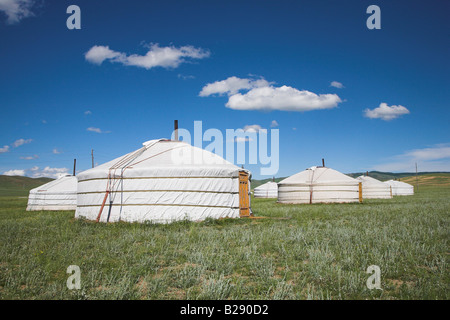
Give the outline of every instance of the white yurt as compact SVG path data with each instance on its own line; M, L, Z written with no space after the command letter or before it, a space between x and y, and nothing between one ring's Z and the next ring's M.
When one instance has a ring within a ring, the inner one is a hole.
M362 193L363 199L388 199L392 198L392 194L390 186L374 178L367 176L362 175L356 178L358 180L362 183Z
M383 183L387 184L391 187L393 196L408 195L413 195L414 193L414 186L407 183L395 180L390 180Z
M77 177L70 175L66 175L54 180L34 189L30 190L28 200L27 211L48 210L76 210L77 192Z
M287 178L278 183L278 203L285 203L299 204L310 203L337 203L362 202L361 185L359 181L330 168L324 167L312 167Z
M201 221L207 218L236 218L251 215L249 190L251 173L230 163L219 156L181 141L161 139L144 142L142 148L101 165L78 174L78 195L76 217L105 222L110 221L169 223L174 221L183 220Z
M257 198L277 198L278 196L278 185L276 182L270 181L266 183L259 186L254 189L254 197Z

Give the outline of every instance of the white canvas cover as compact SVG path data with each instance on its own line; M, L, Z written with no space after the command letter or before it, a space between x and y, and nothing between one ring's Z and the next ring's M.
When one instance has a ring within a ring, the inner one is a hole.
M359 181L330 168L322 167L312 167L287 178L278 183L278 203L331 203L336 202L336 203L359 202Z
M67 175L60 178L49 182L39 187L30 190L28 200L27 211L48 210L76 210L77 192L77 179L75 176Z
M413 195L414 193L414 187L411 185L407 183L395 180L390 180L385 182L383 182L392 187L392 195L394 196Z
M278 194L278 185L276 182L270 181L260 186L259 186L254 189L254 197L257 198L277 198Z
M161 139L146 142L140 149L94 168L85 171L78 174L78 196L76 218L82 217L92 220L96 220L108 189L109 192L99 221L115 221L167 223L185 219L195 221L203 220L209 217L214 218L230 217L236 218L240 217L239 204L239 172L244 171L251 175L248 171L240 168L212 153L192 146L184 142Z
M390 186L378 180L371 177L362 175L356 178L358 180L362 183L363 199L388 199L392 198L391 190Z

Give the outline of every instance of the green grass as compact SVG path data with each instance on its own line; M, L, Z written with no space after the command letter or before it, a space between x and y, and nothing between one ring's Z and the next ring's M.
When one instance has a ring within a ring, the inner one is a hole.
M28 196L29 190L54 180L49 178L32 178L20 176L10 176L0 175L0 195L5 196Z
M433 186L446 187L450 187L450 174L448 173L435 173L431 174L426 174L415 176L404 177L398 180L414 185L416 188L427 187Z
M449 235L450 188L423 187L412 197L399 197L389 200L373 200L358 204L281 205L270 199L252 199L253 213L265 219L235 219L209 220L199 223L184 221L167 225L118 223L112 224L98 224L89 221L75 220L73 212L25 212L26 199L18 197L0 197L0 299L449 299L448 239ZM378 265L381 269L381 290L369 290L366 286L368 275L365 271L369 265ZM78 265L81 269L81 290L67 290L66 283L69 276L66 272L68 265Z

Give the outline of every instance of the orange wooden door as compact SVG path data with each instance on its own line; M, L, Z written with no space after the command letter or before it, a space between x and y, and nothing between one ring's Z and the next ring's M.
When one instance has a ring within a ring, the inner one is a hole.
M248 173L241 171L239 174L239 200L240 216L243 217L249 217L250 215L250 208L249 189L248 179L249 179Z
M359 182L359 202L362 203L363 201L363 193L362 186L362 182Z

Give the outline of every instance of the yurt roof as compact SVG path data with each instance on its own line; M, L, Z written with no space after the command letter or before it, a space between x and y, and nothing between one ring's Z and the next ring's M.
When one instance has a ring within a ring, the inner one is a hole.
M270 181L268 182L263 184L255 188L255 190L265 190L274 189L274 190L278 188L278 184L276 182Z
M372 177L368 176L363 176L363 175L358 177L355 179L359 180L365 184L370 185L377 185L384 184L383 182L376 179Z
M312 167L291 176L279 182L279 184L302 184L309 185L311 184L324 185L345 184L354 185L359 182L355 179L350 177L333 169L325 167Z
M384 182L386 183L393 186L400 187L408 187L413 188L413 186L407 183L401 181L393 180L389 180Z
M67 192L76 192L77 190L77 178L74 176L70 175L66 175L59 178L49 182L45 184L30 190L30 193L41 192L56 192L60 193Z
M118 176L125 172L127 176L131 177L149 174L153 176L176 176L181 170L185 174L191 172L192 175L200 175L204 174L213 175L230 175L234 174L238 171L248 171L240 168L217 155L208 151L192 146L185 142L162 139L148 141L143 143L143 147L120 157L91 169L81 172L77 175L79 180L105 176L110 174Z

